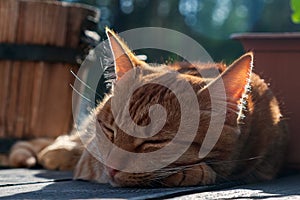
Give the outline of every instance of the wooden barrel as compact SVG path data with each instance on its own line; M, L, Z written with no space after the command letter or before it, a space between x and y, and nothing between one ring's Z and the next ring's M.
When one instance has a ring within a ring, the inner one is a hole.
M0 3L0 138L10 138L25 139L39 137L54 137L66 133L71 129L73 121L72 116L72 90L69 84L73 84L74 78L69 70L77 71L79 66L76 61L78 54L83 52L83 48L82 35L89 25L85 25L87 21L91 21L95 24L99 19L99 12L95 8L78 4L53 1L11 0L1 0Z

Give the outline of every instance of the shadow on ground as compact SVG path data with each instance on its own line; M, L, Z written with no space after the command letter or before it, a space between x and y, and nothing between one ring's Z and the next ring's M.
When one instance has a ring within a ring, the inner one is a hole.
M187 197L192 196L199 199L203 198L218 199L216 198L228 199L250 199L279 198L284 199L291 196L300 195L300 174L281 178L277 180L269 182L256 184L236 186L236 183L228 183L215 186L186 187L184 188L151 188L147 189L129 188L114 188L107 184L101 184L79 181L73 181L70 173L60 172L54 172L43 170L23 170L19 171L15 170L0 170L0 178L9 178L11 176L17 177L17 179L11 178L9 184L0 184L0 199L87 199L101 198L128 199L150 199L169 198L182 196ZM226 190L219 191L224 188Z

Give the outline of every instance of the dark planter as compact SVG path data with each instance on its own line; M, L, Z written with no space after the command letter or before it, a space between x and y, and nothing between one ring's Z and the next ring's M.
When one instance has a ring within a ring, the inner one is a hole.
M290 136L289 151L287 156L289 166L300 168L300 33L246 33L244 34L236 34L232 35L232 38L240 41L246 51L253 51L255 56L254 67L254 71L268 82L276 95L282 103L283 113L289 124Z

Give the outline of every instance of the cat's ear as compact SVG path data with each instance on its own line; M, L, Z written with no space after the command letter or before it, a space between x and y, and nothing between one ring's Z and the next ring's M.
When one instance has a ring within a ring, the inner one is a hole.
M115 68L117 79L118 80L127 72L135 67L144 65L145 63L137 58L130 50L128 47L118 35L108 28L106 28L106 32L113 55Z
M221 75L224 85L227 97L227 100L231 102L239 102L242 97L246 93L249 86L253 65L253 53L251 52L244 55L231 64Z
M227 105L239 105L242 103L241 99L243 98L246 93L250 83L250 79L252 71L253 65L253 54L254 53L250 52L245 54L234 62L215 80L210 84L207 86L212 88L212 90L217 90L218 85L217 82L222 80L224 85L226 96L227 102L228 102L232 103ZM237 109L237 107L234 108Z

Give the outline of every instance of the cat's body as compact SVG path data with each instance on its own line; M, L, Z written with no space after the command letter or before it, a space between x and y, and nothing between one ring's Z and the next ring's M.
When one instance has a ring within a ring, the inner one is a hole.
M223 181L241 179L247 182L273 179L283 163L287 136L285 124L282 120L278 102L264 81L255 74L251 74L253 58L251 53L246 54L227 68L222 64L175 63L167 66L152 67L137 59L116 34L109 30L107 32L115 59L115 63L117 78L116 87L95 110L93 114L106 137L118 147L129 152L140 153L154 152L167 146L176 135L180 124L182 107L175 95L171 90L161 85L152 82L156 80L162 80L176 86L184 92L185 88L180 88L180 82L188 82L191 86L197 97L200 114L200 119L189 119L199 122L196 136L187 150L177 159L165 167L149 172L136 173L114 169L104 165L87 150L90 145L85 143L85 149L78 134L58 138L56 142L42 150L38 155L39 163L49 169L71 169L75 167L74 178L104 182L108 182L116 186L152 186L156 185L173 186L181 186L211 184ZM124 106L117 108L116 116L112 114L113 107L112 98L120 99L128 94L127 89L135 87L141 83L145 84L136 90L131 97L128 107L131 118L138 126L146 126L152 122L149 116L149 109L151 105L159 104L165 108L167 115L166 122L161 130L154 136L147 138L137 138L128 134L117 125L114 116L120 120L126 121L123 115ZM226 107L225 120L220 137L216 144L206 157L199 159L199 152L210 123L212 102L210 96L210 91L216 88L216 82L223 80L226 96ZM222 75L203 78L200 74L213 69L218 70ZM131 161L124 158L118 158L116 162L126 167ZM187 136L181 138L179 146L187 143L188 133L183 133ZM125 73L131 70L134 75L133 81ZM90 131L89 127L94 122L87 122L85 130ZM157 158L152 162L158 162L165 156L161 154L161 158ZM141 160L134 164L142 166ZM171 78L175 74L176 80ZM247 91L250 85L251 90ZM61 155L61 159L56 158Z

